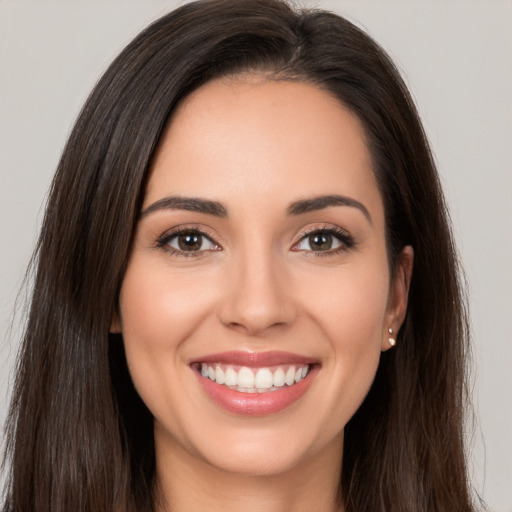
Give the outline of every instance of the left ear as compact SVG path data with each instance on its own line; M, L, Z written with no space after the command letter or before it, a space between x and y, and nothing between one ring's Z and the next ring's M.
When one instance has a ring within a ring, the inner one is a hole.
M390 290L387 309L385 319L385 324L383 327L382 344L381 348L384 351L395 345L390 343L390 338L395 340L405 318L407 308L409 289L412 276L413 267L414 253L412 246L405 246L400 253L395 271L390 286Z

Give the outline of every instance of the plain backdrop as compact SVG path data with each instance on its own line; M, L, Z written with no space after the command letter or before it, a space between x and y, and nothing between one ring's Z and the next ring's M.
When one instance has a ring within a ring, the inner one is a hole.
M366 29L395 59L416 100L434 151L452 214L453 224L469 284L476 363L474 395L478 421L472 458L475 485L493 512L512 512L512 250L512 1L499 0L318 0L304 3L334 10ZM20 315L13 321L14 302L38 232L47 190L69 130L87 94L113 57L146 25L178 4L175 0L70 0L52 1L0 0L0 421L4 424L15 356L19 340Z

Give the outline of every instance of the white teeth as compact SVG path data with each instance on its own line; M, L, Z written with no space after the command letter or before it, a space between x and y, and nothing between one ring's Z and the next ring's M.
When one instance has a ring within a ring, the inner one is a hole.
M256 375L254 384L256 388L260 388L269 389L273 386L273 379L272 372L267 368L259 369Z
M215 381L219 384L224 384L225 382L225 375L223 370L218 366L217 366L215 370Z
M287 371L285 377L285 383L289 386L290 386L295 383L295 368L294 366L290 366L290 367Z
M238 386L245 388L254 388L255 378L254 374L250 368L246 367L241 367L238 373Z
M273 380L273 384L277 387L281 387L285 385L285 374L282 368L280 367L274 372Z
M228 367L225 373L225 385L228 386L237 386L238 384L238 375L236 371L232 368Z
M283 367L265 368L254 369L247 367L240 367L237 371L234 367L220 363L210 365L206 363L201 363L200 372L204 378L208 378L220 385L224 385L239 392L250 393L262 393L274 391L286 385L291 386L301 381L308 373L309 369L309 365L301 366L292 365Z

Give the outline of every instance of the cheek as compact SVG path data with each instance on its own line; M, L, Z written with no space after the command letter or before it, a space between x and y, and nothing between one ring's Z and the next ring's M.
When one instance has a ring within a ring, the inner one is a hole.
M304 281L303 296L308 298L309 312L313 319L312 325L319 326L323 332L324 349L330 356L324 360L324 368L329 377L329 381L325 383L325 395L332 401L324 410L329 412L325 422L326 428L333 430L345 425L362 403L374 379L380 359L382 336L386 314L389 288L388 273L380 266L364 265L360 267L340 268L330 273L330 278L321 289L310 282Z
M355 349L376 343L380 346L382 329L388 304L389 290L389 278L385 266L362 262L362 264L333 269L325 275L323 279L313 281L304 279L301 286L304 300L308 304L307 308L316 319L317 323L324 328L333 344Z
M136 259L127 269L120 295L120 305L122 329L126 340L135 340L149 350L153 349L174 348L181 339L185 339L207 313L212 302L213 288L204 284L212 281L196 273L162 272L161 268L156 268L146 265L143 272L139 270Z
M211 286L204 287L206 276L191 275L172 271L166 268L162 272L162 265L154 266L135 255L129 265L123 281L119 300L122 332L129 371L135 386L146 405L157 417L166 411L170 405L180 402L173 395L179 392L184 372L189 367L183 364L183 351L194 332L208 314L214 301L214 291Z

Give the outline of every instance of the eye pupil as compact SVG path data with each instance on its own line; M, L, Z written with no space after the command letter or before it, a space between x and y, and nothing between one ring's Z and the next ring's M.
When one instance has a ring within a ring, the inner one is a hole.
M186 251L196 251L200 250L202 243L202 236L198 234L192 233L185 233L178 236L178 245L181 250Z
M317 233L309 236L309 243L312 250L329 250L332 246L332 236L328 234Z

